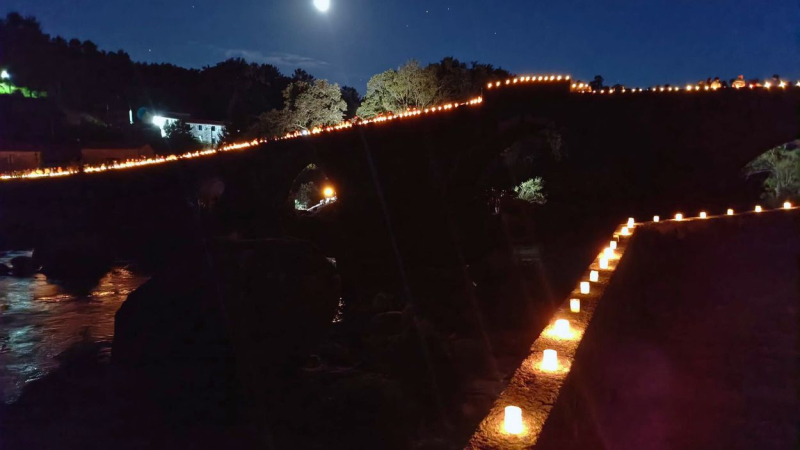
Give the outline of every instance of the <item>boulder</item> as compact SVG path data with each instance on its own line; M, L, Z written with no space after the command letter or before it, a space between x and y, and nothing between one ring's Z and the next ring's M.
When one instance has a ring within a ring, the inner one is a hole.
M222 404L230 405L233 391L242 395L238 398L260 408L272 399L279 388L279 380L294 368L301 367L331 325L339 302L339 278L334 268L321 252L306 242L285 240L229 241L213 244L207 253L199 252L186 255L184 260L171 264L131 294L116 313L112 360L115 364L140 370L145 378L157 380L169 403L186 406L186 401L193 402L192 411L212 411Z
M21 277L28 277L33 275L39 270L39 266L35 262L33 258L26 256L19 256L12 258L10 262L12 267L11 271L13 275Z
M50 278L69 281L80 280L95 281L108 272L113 262L113 256L108 246L99 239L85 236L75 236L68 239L43 243L34 250L33 258L37 265L41 266L41 271Z

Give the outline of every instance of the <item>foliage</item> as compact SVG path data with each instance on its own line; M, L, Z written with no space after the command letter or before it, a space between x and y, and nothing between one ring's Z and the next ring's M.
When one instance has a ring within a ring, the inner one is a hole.
M516 193L518 198L532 204L542 204L546 203L546 196L544 193L544 183L541 177L536 177L523 182L514 188L514 192Z
M788 198L795 199L800 197L800 154L799 141L788 145L784 144L769 150L755 159L745 167L745 171L748 176L758 174L767 174L764 184L765 191L763 197L776 203Z
M438 92L439 88L434 69L428 68L423 69L417 61L411 60L396 70L391 70L375 75L368 81L365 99L358 111L358 115L366 118L373 117L379 114L390 112L395 113L406 111L413 108L423 108L433 105L438 99Z
M500 68L496 68L490 64L481 64L475 61L471 62L469 66L452 57L445 57L439 62L427 66L435 72L439 88L440 101L448 102L453 101L460 101L480 95L485 85L489 82L508 78L512 76L509 72Z
M312 181L300 185L294 196L295 209L306 209L319 203L322 198L318 186Z
M347 106L345 114L345 119L350 119L356 116L357 111L359 107L362 103L363 99L355 88L348 86L342 86L341 91L342 98L345 102Z
M33 90L23 87L16 86L13 82L7 81L0 81L0 95L10 95L17 94L27 98L42 98L47 97L47 93Z
M599 90L604 88L604 78L600 75L596 75L592 81L588 83L592 90Z
M334 125L340 123L343 119L347 105L343 98L338 84L332 84L325 80L315 80L310 83L303 81L296 81L289 84L283 92L285 107L281 110L274 110L261 114L256 122L250 129L250 134L255 137L270 137L302 130L310 130L317 126Z
M32 92L47 92L49 97L62 107L91 114L107 121L115 115L127 117L127 111L145 105L155 110L178 111L209 119L227 120L232 124L231 131L235 136L239 130L245 130L259 113L283 106L282 92L291 80L272 65L248 63L240 58L234 58L199 70L182 68L169 64L152 64L134 63L124 51L101 51L92 41L66 40L60 37L52 37L42 32L39 22L33 18L24 18L17 13L9 13L4 19L0 19L0 53L3 65L12 75L17 86L25 86Z
M182 153L197 150L203 148L202 144L191 132L191 127L185 121L180 120L166 125L164 129L166 136L166 145L168 149L167 153Z

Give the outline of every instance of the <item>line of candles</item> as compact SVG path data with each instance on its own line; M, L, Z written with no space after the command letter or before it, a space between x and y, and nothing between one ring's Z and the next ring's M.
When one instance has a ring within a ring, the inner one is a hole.
M788 210L797 208L789 201L785 201L780 208L775 208L778 209ZM746 213L752 212L756 213L760 213L764 211L764 208L760 205L755 205L753 209L743 212ZM684 216L684 214L679 212L674 215L674 221L681 221L691 219ZM731 216L743 213L735 213L734 209L728 208L725 214L721 214L716 217L727 216ZM706 219L710 217L706 211L700 211L696 218L701 219ZM658 214L652 217L652 222L661 222L661 218Z
M90 165L84 165L80 167L59 167L34 169L22 172L16 172L0 174L0 181L22 179L50 178L68 176L82 173L95 173L133 168L182 160L214 155L221 152L225 152L248 149L261 144L267 143L268 139L257 139L255 140L230 144L216 149L207 149L176 155L162 156L124 161L110 164ZM404 119L444 112L452 111L460 107L480 105L483 101L483 97L477 97L462 103L450 103L431 107L420 110L413 109L402 113L386 115L367 120L363 120L357 123L346 121L336 125L323 127L316 127L310 130L305 130L287 134L275 140L282 140L291 139L320 134L326 132L334 132L371 124L380 124L400 119Z
M503 416L502 431L507 435L518 436L530 432L520 407L513 405L508 405L504 407ZM575 330L568 319L562 318L556 318L552 324L544 330L543 335L556 340L580 340L583 330ZM564 366L572 362L560 360L557 351L551 348L543 349L541 360L533 368L545 373L557 373L564 370ZM618 240L611 240L608 245L598 257L598 265L601 270L609 271L608 260L617 256L615 252L618 245ZM581 295L589 295L591 291L591 284L599 281L599 270L589 270L589 281L580 281L579 286ZM630 236L637 225L634 218L630 217L617 235L619 239ZM572 297L569 301L569 309L572 314L581 314L581 299ZM773 210L790 210L798 208L786 200L781 207ZM765 211L760 205L756 205L752 210L746 212L761 213ZM703 219L710 218L705 211L701 211L696 218ZM683 221L684 217L682 213L676 213L674 221ZM728 208L725 216L732 216L736 214L733 209ZM653 222L660 222L660 216L653 216Z
M618 250L621 241L630 237L637 226L634 219L630 218L627 223L619 227L613 238L597 257L588 272L588 280L579 281L577 292L581 295L569 299L568 304L561 312L557 314L534 344L534 348L543 348L540 358L529 359L526 364L532 364L531 369L538 373L560 377L556 389L560 389L561 382L571 366L572 361L570 356L559 355L557 348L569 342L568 346L574 351L582 340L584 329L580 326L576 326L577 322L588 324L593 312L593 308L585 309L582 301L586 300L596 301L602 294L606 284L601 284L601 274L605 273L607 278L617 266L610 266L610 261L617 260L623 255ZM508 439L523 439L526 445L535 443L544 421L549 413L540 411L529 411L526 416L520 406L507 404L502 411L501 435L507 435ZM572 318L581 318L575 322Z

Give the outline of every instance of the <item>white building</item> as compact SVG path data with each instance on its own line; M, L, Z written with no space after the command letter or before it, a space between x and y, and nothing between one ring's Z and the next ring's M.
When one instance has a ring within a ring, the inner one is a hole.
M180 114L172 114L168 115L154 115L151 122L160 128L162 137L166 137L165 129L167 125L173 124L180 120L182 120L190 126L192 135L204 144L213 146L220 142L221 137L225 129L224 122L216 121L191 119L188 115Z

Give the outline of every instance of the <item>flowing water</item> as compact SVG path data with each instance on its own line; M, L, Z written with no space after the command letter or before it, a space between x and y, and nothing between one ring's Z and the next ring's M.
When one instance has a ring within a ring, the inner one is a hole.
M112 268L88 293L76 294L41 274L26 278L0 276L0 401L7 403L13 402L19 395L26 384L43 376L58 366L57 356L72 345L81 341L98 342L111 342L114 329L114 315L129 294L148 278L134 273L121 265ZM8 265L11 258L21 255L30 256L29 252L12 252L0 257L0 262Z

